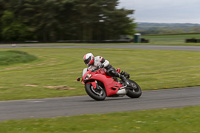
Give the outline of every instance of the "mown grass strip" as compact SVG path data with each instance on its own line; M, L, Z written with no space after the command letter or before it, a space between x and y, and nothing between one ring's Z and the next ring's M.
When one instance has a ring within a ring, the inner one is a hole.
M64 133L86 133L84 132L91 133L123 133L121 132L130 133L188 133L199 133L200 131L199 123L200 119L199 115L200 113L200 106L195 107L190 107L174 109L166 109L148 110L128 112L114 113L104 114L90 115L86 115L69 117L65 117L38 119L17 120L13 120L2 122L0 122L0 132L5 133Z

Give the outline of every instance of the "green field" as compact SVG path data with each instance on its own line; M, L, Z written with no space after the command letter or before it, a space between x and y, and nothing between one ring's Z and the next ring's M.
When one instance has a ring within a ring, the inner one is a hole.
M161 45L165 44L170 45L168 44L175 45L198 45L199 47L200 43L195 43L189 44L185 43L185 39L192 39L190 38L200 39L200 34L178 34L176 35L142 35L143 38L151 40L150 41L150 43L157 44L161 44Z
M68 117L62 117L47 119L38 119L16 120L12 120L8 121L0 122L0 132L3 133L199 133L200 131L199 123L200 119L199 115L200 113L200 105L195 107L190 107L174 109L170 109L148 110L139 111L116 113L103 114L91 115L87 115Z
M162 89L170 88L194 86L200 85L200 73L199 75L200 67L200 52L184 51L154 50L140 50L128 49L92 48L73 49L51 48L26 48L22 49L17 49L17 50L26 52L37 57L37 60L27 63L22 63L10 65L0 65L0 100L32 99L36 98L59 97L81 95L86 95L84 87L81 83L76 81L76 78L82 74L82 70L85 66L82 59L83 55L88 52L92 52L96 55L100 55L109 60L112 65L117 68L118 67L126 71L131 74L131 79L135 80L140 85L143 90ZM0 51L7 51L12 49L1 49Z
M82 60L83 55L88 52L92 52L96 55L100 55L109 60L112 65L128 72L131 74L131 79L135 80L141 86L143 90L162 89L179 87L196 86L200 85L200 73L200 52L188 51L152 50L119 49L100 48L65 49L59 48L21 48L17 51L23 51L38 58L29 62L15 62L15 64L4 65L0 65L0 100L32 99L37 98L58 97L80 95L85 95L84 87L81 83L76 81L76 77L80 76L85 65ZM0 122L0 133L79 133L83 132L92 133L122 133L120 132L133 133L196 133L200 132L199 123L200 106L190 107L174 109L163 109L138 111L115 113L91 115L85 115L79 116L38 119L12 120ZM0 56L11 56L7 52L13 49L0 49Z

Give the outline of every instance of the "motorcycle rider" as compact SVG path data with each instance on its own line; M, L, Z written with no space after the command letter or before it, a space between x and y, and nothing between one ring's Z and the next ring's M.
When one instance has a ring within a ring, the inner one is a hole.
M88 67L88 69L92 70L96 69L105 68L106 70L106 74L109 76L114 77L118 77L125 83L125 87L127 85L129 85L129 84L125 76L121 74L116 72L115 68L110 65L108 60L105 60L103 57L99 56L93 57L95 56L91 53L86 53L88 54L85 54L83 58L84 62Z

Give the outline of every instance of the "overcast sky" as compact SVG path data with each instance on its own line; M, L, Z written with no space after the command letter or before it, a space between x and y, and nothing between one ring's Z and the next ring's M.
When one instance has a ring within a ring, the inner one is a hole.
M133 16L134 19L135 17L135 22L155 22L174 23L200 23L200 0L119 0L120 4L119 3L119 7L123 7L127 9L131 9L135 10L135 12Z

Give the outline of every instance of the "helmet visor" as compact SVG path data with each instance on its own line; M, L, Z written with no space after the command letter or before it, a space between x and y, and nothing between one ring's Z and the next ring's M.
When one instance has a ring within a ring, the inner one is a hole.
M85 64L88 65L88 64L91 60L91 57L89 57L89 58L84 60Z

